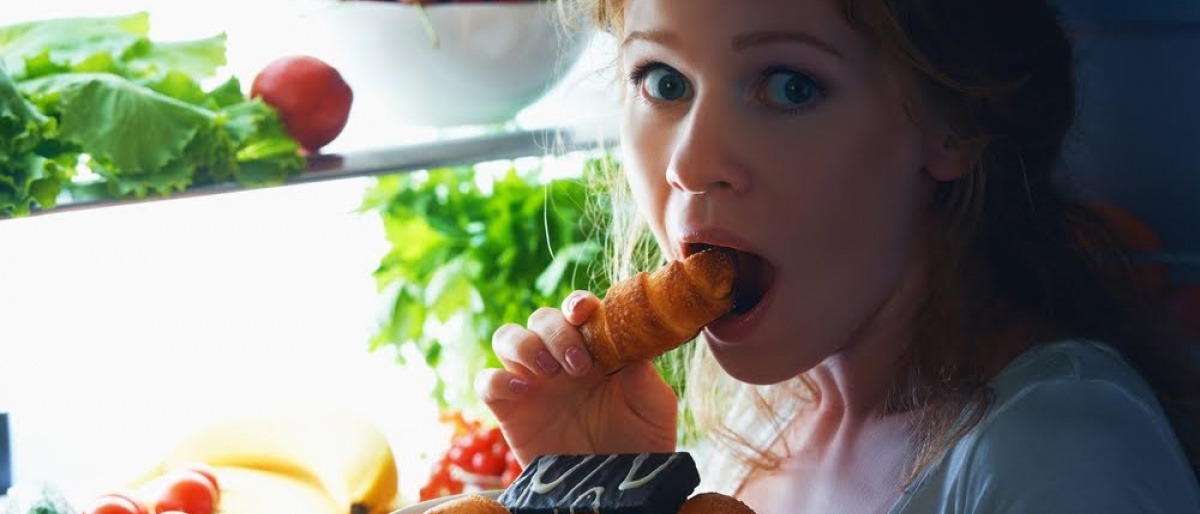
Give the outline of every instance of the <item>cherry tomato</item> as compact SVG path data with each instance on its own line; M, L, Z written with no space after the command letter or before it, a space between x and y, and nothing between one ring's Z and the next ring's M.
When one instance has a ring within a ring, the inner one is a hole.
M472 463L475 473L491 476L499 476L504 472L506 465L503 457L489 452L481 452L473 455L472 459Z
M217 492L205 476L195 471L189 470L179 470L169 476L154 503L156 512L160 513L173 510L182 511L187 514L213 514L217 503Z
M490 454L503 460L507 455L511 453L509 447L501 441L493 444L490 449Z
M219 503L220 493L220 483L213 468L207 464L202 462L196 462L185 466L183 469L193 471L201 475L207 479L216 493L216 502Z
M126 495L118 493L109 493L96 498L82 510L84 514L149 514L147 509L141 503Z
M521 469L521 466L514 452L510 452L505 455L505 462L508 467L513 468Z
M481 453L488 453L490 450L491 444L483 437L476 436L471 439L467 448L468 452L472 454Z
M464 448L455 446L450 448L447 453L448 460L453 464L465 470L471 470L472 456L473 454Z
M504 440L501 430L497 425L487 430L483 436L483 439L488 447L494 446Z

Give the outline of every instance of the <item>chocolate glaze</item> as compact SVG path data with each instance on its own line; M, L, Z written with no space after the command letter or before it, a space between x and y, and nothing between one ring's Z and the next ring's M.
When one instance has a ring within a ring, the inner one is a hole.
M700 482L695 462L688 452L669 453L648 453L569 455L543 455L532 461L514 483L501 494L498 500L514 514L654 514L675 513Z

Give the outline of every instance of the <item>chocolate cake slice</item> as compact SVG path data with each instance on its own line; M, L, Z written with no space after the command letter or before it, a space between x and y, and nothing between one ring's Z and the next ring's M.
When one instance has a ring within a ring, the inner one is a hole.
M499 501L514 514L564 514L568 513L627 514L654 514L675 513L701 481L694 460L688 452L648 453L569 455L543 455L531 462L514 483L500 495Z

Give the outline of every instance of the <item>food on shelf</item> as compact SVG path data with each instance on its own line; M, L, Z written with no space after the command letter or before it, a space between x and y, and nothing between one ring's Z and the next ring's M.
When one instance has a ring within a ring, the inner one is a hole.
M478 419L467 419L460 410L443 413L442 421L453 426L449 446L434 463L432 472L419 492L419 501L425 501L455 494L508 487L523 470L498 427L486 425Z
M0 511L9 514L76 514L80 512L67 497L66 493L56 485L46 482L16 482L0 492Z
M321 59L307 55L288 55L271 60L254 78L250 92L251 98L259 98L278 112L286 132L301 144L304 150L314 153L334 140L344 129L349 119L353 98L353 90L336 68Z
M148 475L153 480L201 462L217 471L235 468L272 473L315 488L325 497L335 513L380 514L393 510L399 487L398 469L389 441L370 421L346 413L314 412L313 413L265 414L226 419L202 428L177 443ZM224 495L233 494L232 487L226 483L220 490ZM230 514L222 497L217 511ZM219 484L230 480L218 473Z
M629 363L648 360L684 344L695 337L702 328L733 308L734 286L737 270L737 254L731 249L711 247L650 272L643 272L616 283L608 289L598 310L580 328L586 345L597 367L605 371L613 371Z
M425 514L509 514L509 510L505 506L495 499L477 494L469 494L447 501L432 508L425 512Z
M171 512L181 512L185 514L212 514L217 513L220 495L213 468L201 463L196 463L172 470L165 474L158 476L134 489L126 491L109 491L90 500L83 510L83 514L165 514ZM220 509L229 514L234 514L234 510Z
M115 492L100 495L84 505L83 514L153 514L143 501L128 494Z
M157 509L180 509L176 510L156 510L154 501L170 486L171 475L161 475L142 484L130 493L120 495L140 505L142 510L113 510L99 511L85 510L83 514L166 514L170 512L180 512L184 514L198 514L204 512L227 514L347 514L345 506L341 505L316 483L293 475L235 466L210 466L210 471L225 485L219 492L219 497L211 511L201 505L173 505L159 504ZM113 508L130 508L128 503L113 504Z
M165 482L154 494L152 500L153 512L158 513L170 511L178 511L190 514L212 514L216 512L219 496L218 490L210 479L204 475L192 469L182 469L167 474Z
M679 509L678 514L756 514L751 508L736 498L722 493L714 492L702 492L689 497Z
M542 455L531 462L517 480L498 497L499 501L514 514L553 514L583 510L615 514L660 514L677 512L701 481L694 460L688 452L578 455Z
M211 486L215 494L215 499L219 502L220 496L220 481L216 475L216 471L210 466L201 462L196 462L184 466L182 470L198 474L206 480Z
M0 125L9 126L0 145L0 184L7 184L8 191L0 197L0 217L28 215L33 209L54 209L64 192L73 200L164 195L215 182L234 182L246 186L277 185L305 168L298 142L285 135L277 112L266 104L246 98L236 77L230 77L211 88L205 85L226 62L226 37L220 34L197 40L161 42L151 38L148 12L120 16L55 18L0 26L4 50L0 58Z

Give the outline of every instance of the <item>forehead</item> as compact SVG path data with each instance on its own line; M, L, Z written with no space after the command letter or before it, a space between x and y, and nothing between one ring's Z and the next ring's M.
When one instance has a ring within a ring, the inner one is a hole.
M648 30L669 30L674 27L684 36L696 38L716 37L749 30L799 30L833 39L852 38L856 35L846 22L836 0L626 0L624 33Z
M842 64L857 69L896 72L897 64L888 60L878 46L849 25L841 0L627 0L625 7L625 21L620 40L627 42L652 33L657 39L700 58L740 57L739 44L765 34L789 34L826 48L842 58Z
M868 39L848 25L839 0L628 0L625 6L625 20L621 40L627 40L631 34L653 33L665 36L680 46L705 51L725 50L736 46L735 42L755 33L798 33L833 49L849 61L863 63L874 61L880 56Z

